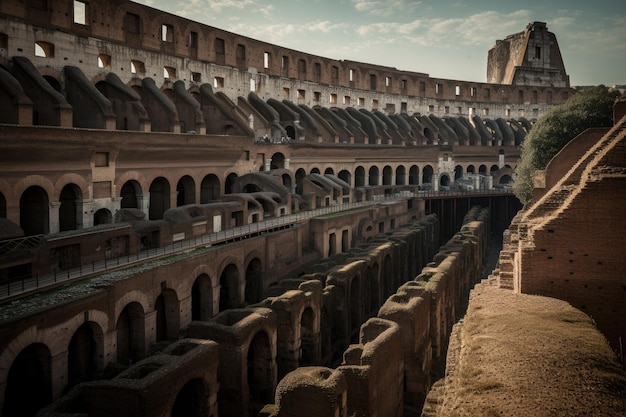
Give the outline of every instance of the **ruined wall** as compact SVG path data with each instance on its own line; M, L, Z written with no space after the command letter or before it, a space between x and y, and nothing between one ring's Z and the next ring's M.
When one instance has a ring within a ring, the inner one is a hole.
M539 294L564 300L591 316L614 349L618 349L626 327L626 311L623 306L623 296L626 285L622 272L625 267L623 253L626 229L619 213L626 202L623 191L626 187L625 164L626 159L625 134L626 119L621 118L612 129L594 143L569 170L562 169L565 165L557 159L571 154L566 148L552 160L548 168L554 170L561 167L561 172L548 173L562 178L515 217L507 234L503 250L500 256L500 267L496 272L500 286L524 293Z
M296 410L307 410L309 402L304 400L304 392L310 390L316 402L310 405L320 412L318 416L353 415L358 416L399 416L410 411L418 414L432 382L430 377L438 375L444 365L447 344L454 324L462 314L467 303L470 288L485 276L484 264L488 253L490 232L488 210L474 208L466 217L466 222L461 231L452 238L414 280L410 280L401 285L384 303L378 313L378 318L372 319L361 326L358 343L351 344L345 352L341 364L335 369L345 375L347 399L345 406L336 398L342 398L343 390L339 389L322 398L317 394L327 386L327 378L311 379L311 374L321 372L316 368L303 367L289 373L277 388L275 405L265 407L263 415L284 417L298 415ZM328 369L324 375L333 375L333 369Z

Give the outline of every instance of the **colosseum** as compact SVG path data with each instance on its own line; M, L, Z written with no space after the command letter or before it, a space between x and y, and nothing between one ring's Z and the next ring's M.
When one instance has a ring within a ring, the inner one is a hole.
M497 41L488 54L487 83L451 80L374 64L330 59L240 36L126 0L2 0L0 10L0 417L174 416L212 417L453 416L460 403L483 404L466 415L623 415L626 408L622 345L626 327L625 227L619 212L626 203L626 100L615 102L613 128L590 129L573 140L536 178L534 200L523 207L510 190L522 142L538 117L574 96L555 36L543 22L531 22L524 30ZM542 366L527 353L517 353L513 346L539 346L542 359L559 343L573 348L545 365L553 368L542 399L551 404L538 413L516 388L521 372ZM513 329L529 322L538 298L548 336L533 327L515 342ZM467 373L475 383L490 372L502 375L517 370L509 380L485 383L467 393ZM518 399L516 412L494 408L492 392ZM480 339L490 354L505 351L514 357L491 357L490 365L480 368ZM489 311L496 316L497 330L478 324ZM558 332L564 321L575 330ZM569 392L550 388L571 384Z

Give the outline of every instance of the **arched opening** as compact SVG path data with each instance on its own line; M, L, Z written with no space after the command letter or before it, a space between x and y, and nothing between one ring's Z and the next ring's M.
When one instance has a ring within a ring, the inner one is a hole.
M286 173L285 173L281 176L282 178L282 183L290 192L291 190L292 184L292 180L290 175Z
M116 323L117 337L117 363L124 365L129 365L145 357L145 315L142 306L137 302L131 302L123 309L118 318Z
M262 268L261 261L257 258L250 261L246 270L245 281L246 284L245 289L245 302L248 304L254 304L260 302L262 299L264 288L263 289Z
M479 173L482 175L487 175L487 166L483 164L479 166Z
M419 183L419 168L415 165L414 165L410 167L409 174L409 184L412 185L418 185Z
M422 180L422 184L431 184L432 182L433 170L432 166L428 165L423 168L422 173L423 177Z
M79 327L73 335L68 348L68 382L66 391L77 384L83 382L94 380L96 376L97 368L97 360L98 352L94 332L91 323L87 322Z
M238 177L236 173L232 173L227 176L225 183L225 194L232 194L233 190L233 187Z
M334 175L334 170L331 168L329 167L325 169L324 174L325 175Z
M448 174L445 173L440 176L439 181L440 190L445 190L449 188L450 184L450 179Z
M360 166L358 166L355 171L355 187L364 187L365 185L365 180L366 178L365 171L364 167Z
M383 169L383 175L382 182L383 180L383 185L392 185L393 171L391 167L387 165Z
M320 174L320 172L319 168L315 167L311 169L310 173L313 174Z
M178 181L176 189L177 207L186 205L195 204L196 201L195 196L195 182L191 176L185 175Z
M209 319L213 316L213 291L211 281L208 275L203 273L196 278L192 287L192 320L196 320L205 321Z
M81 197L82 194L79 187L74 184L68 184L62 188L59 199L60 200L59 215L59 231L77 230L77 202Z
M93 225L95 226L105 224L109 224L113 221L111 212L107 209L103 208L98 210L94 213Z
M237 307L239 305L237 292L238 294L239 273L236 266L230 263L223 271L220 277L220 290L219 311L223 311L229 309Z
M128 181L122 186L120 194L121 198L121 208L133 208L137 209L139 207L137 198L141 193L141 188L138 182L134 180Z
M41 186L31 186L24 191L20 199L20 226L27 236L31 235L44 234L48 233L49 229L49 200L46 192Z
M149 219L152 220L157 220L162 219L165 211L170 208L170 184L164 177L158 177L152 182L149 190L150 194Z
M272 353L269 338L265 332L260 331L253 338L248 348L247 361L247 382L249 394L249 407L250 415L257 415L260 410L267 404L273 402L274 380L274 373Z
M475 167L472 165L468 165L467 169L467 173L475 173Z
M351 177L351 175L349 171L345 170L341 170L338 174L338 178L345 182L349 185L352 186Z
M295 128L294 127L290 125L285 127L285 130L287 134L288 138L293 139L297 139L296 134Z
M296 194L301 195L302 195L303 189L303 180L306 176L306 173L304 169L300 168L296 171L295 175L296 181Z
M299 366L312 366L317 364L315 334L315 315L313 311L310 307L304 309L301 318L301 326L300 330L301 338L301 352Z
M396 185L405 185L406 183L406 170L404 166L401 165L396 168Z
M499 180L499 184L507 184L512 183L513 180L511 176L507 174L503 175L502 175Z
M205 392L205 386L202 380L198 378L194 378L186 383L178 394L174 402L170 416L173 417L201 417L209 415L209 409L207 399L208 395Z
M494 172L499 170L499 166L494 164L494 165L491 166L490 171L493 175Z
M35 343L26 347L19 353L9 369L7 378L2 411L2 417L33 417L43 407L51 403L52 399L51 360L51 352L45 344Z
M178 298L173 290L165 288L157 298L155 304L155 309L157 313L156 320L156 341L172 340L177 339L180 325L180 319Z
M262 189L256 184L252 183L248 183L242 188L242 192L245 193L254 193L262 191Z
M219 200L220 196L220 182L218 177L214 174L207 174L203 179L201 183L201 188L200 203L205 204L211 201Z
M270 169L284 169L285 167L285 156L281 153L279 152L272 155L271 160Z
M373 166L369 168L368 177L368 185L373 186L379 185L379 171L378 167L374 166Z
M457 165L456 164L454 174L455 172L455 180L461 179L463 176L463 167L459 165Z

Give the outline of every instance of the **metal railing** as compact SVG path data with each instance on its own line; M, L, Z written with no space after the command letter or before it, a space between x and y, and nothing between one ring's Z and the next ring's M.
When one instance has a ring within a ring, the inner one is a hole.
M41 289L87 278L92 276L143 263L161 258L234 241L260 234L295 226L300 222L307 219L324 215L378 204L382 201L387 201L418 197L425 198L458 197L465 197L489 195L507 195L511 193L506 189L490 190L462 191L458 190L442 191L420 191L416 193L409 193L405 192L386 195L378 195L367 201L344 203L272 218L257 222L224 230L177 241L157 248L144 249L134 254L130 254L59 270L43 275L37 275L14 279L8 282L0 283L0 302L34 292ZM36 238L41 239L41 235Z

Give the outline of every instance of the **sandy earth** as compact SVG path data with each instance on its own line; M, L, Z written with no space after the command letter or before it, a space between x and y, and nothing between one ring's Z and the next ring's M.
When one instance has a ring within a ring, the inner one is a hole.
M424 407L423 416L488 416L527 417L626 416L626 379L624 370L604 338L587 315L560 300L523 294L515 294L508 290L499 289L494 283L483 281L472 292L467 315L456 327L450 342L445 380L437 381Z

